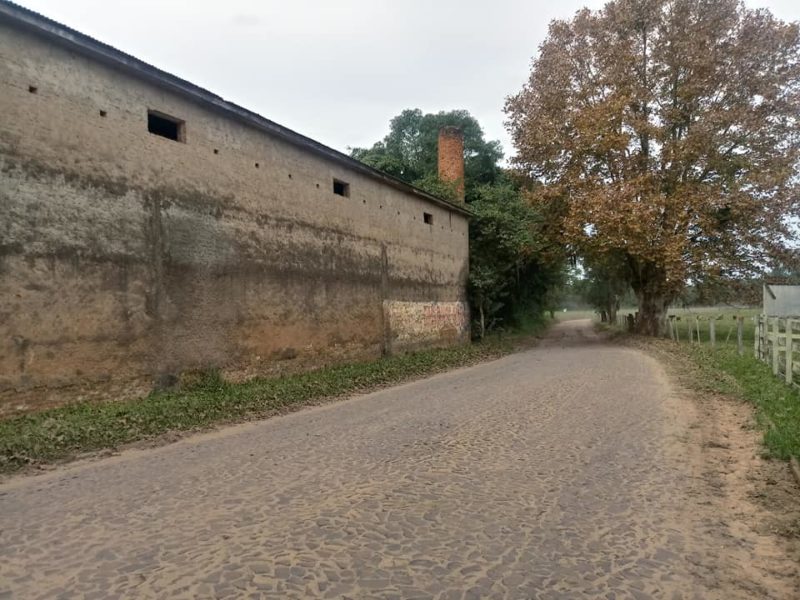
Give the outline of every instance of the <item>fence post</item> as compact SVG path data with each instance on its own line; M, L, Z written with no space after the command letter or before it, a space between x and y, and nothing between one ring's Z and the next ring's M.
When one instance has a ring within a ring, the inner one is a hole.
M775 376L779 376L779 323L780 319L776 317L773 321L773 329L772 352L772 369Z
M699 317L695 315L695 324L697 336L696 340L698 344L701 342L700 328L699 321Z
M709 321L709 328L710 342L711 348L714 349L715 345L716 338L715 331L715 318L711 317Z
M754 355L757 360L760 360L760 349L761 327L761 315L756 315L754 318L755 327L754 332Z
M743 325L744 317L739 316L737 320L737 338L738 354L742 357L744 353L743 344Z
M793 379L793 323L791 319L786 319L786 340L785 381L788 385L792 385Z
M674 336L672 320L668 317L667 320L667 324L668 332L670 340L674 340Z

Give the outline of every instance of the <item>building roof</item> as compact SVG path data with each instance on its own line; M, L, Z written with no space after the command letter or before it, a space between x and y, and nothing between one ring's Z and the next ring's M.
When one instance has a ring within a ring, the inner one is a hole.
M283 126L176 76L166 72L100 41L7 0L0 0L0 22L7 22L31 32L72 50L197 102L226 116L244 123L284 140L305 150L333 161L385 184L466 216L471 214L467 207L437 197L361 162L345 154Z

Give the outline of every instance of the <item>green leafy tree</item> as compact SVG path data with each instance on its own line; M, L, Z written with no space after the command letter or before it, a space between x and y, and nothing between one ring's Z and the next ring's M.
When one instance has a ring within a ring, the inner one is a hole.
M478 121L465 110L457 110L426 114L418 109L407 109L391 120L389 135L369 148L351 148L351 156L382 171L422 188L428 190L437 173L438 139L439 130L445 126L457 126L464 134L465 162L465 182L468 202L472 200L472 195L479 185L495 183L503 177L499 162L504 157L499 142L486 140Z
M519 192L509 184L492 186L486 185L479 187L475 192L475 199L470 206L474 214L470 226L470 260L469 293L481 337L490 329L506 321L513 321L515 314L521 308L516 304L526 296L522 293L523 279L540 250L535 233L538 218L531 207L523 201Z

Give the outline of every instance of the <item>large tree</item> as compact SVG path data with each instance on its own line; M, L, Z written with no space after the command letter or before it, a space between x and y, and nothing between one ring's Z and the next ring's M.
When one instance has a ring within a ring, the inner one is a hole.
M581 10L571 21L553 21L524 89L507 100L508 126L517 149L516 166L543 185L534 188L530 198L557 225L564 243L586 257L623 256L639 306L637 330L654 335L662 329L665 311L687 282L721 278L747 278L771 268L794 235L790 219L798 217L798 159L800 155L800 38L797 24L778 21L766 10L750 10L735 0L613 0L600 11Z

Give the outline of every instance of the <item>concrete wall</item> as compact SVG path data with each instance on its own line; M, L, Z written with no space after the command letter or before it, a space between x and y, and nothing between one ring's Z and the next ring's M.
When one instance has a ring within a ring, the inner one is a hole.
M763 289L763 302L762 314L769 316L792 317L796 317L800 316L800 286L792 285L764 284Z
M186 370L220 367L231 377L307 367L427 345L460 342L469 337L465 290L468 265L468 223L464 216L309 152L147 82L131 77L47 41L0 23L0 262L0 414L101 394L122 397L148 390L155 382L169 383ZM186 144L166 139L147 132L148 108L185 119ZM333 194L334 177L350 183L350 197ZM423 213L433 214L433 224L424 224Z

